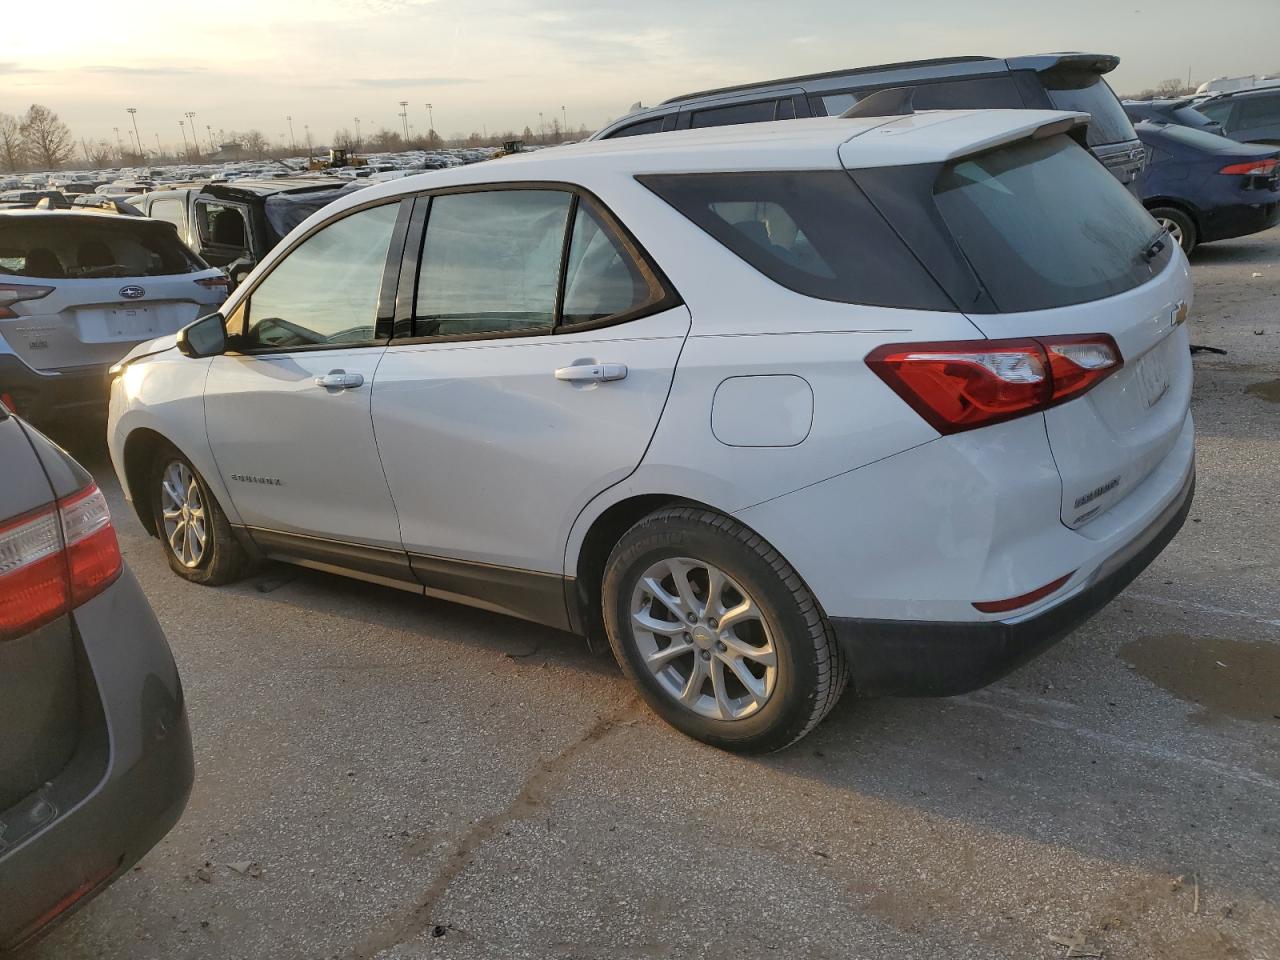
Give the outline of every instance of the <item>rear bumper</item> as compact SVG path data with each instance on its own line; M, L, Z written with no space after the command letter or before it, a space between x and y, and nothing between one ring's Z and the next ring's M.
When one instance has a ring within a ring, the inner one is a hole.
M1280 223L1280 194L1269 191L1258 191L1259 198L1265 198L1265 202L1232 204L1215 208L1202 216L1202 230L1201 241L1206 242L1245 236L1264 231Z
M1011 671L1072 632L1112 600L1156 558L1180 530L1194 501L1195 476L1192 470L1180 492L1151 524L1124 548L1106 559L1083 588L1046 610L1023 619L981 622L894 621L832 617L831 624L851 663L855 687L862 696L951 696L983 687Z
M126 570L113 586L75 611L74 619L102 711L98 729L86 731L83 748L43 791L57 811L46 826L9 848L0 847L0 954L41 934L66 917L138 861L174 826L186 805L194 775L191 741L181 684L164 635L132 574ZM60 915L49 916L60 903L67 907Z
M109 365L90 365L44 371L34 370L15 355L0 353L0 395L8 395L24 418L38 425L52 422L89 417L105 418L107 411Z

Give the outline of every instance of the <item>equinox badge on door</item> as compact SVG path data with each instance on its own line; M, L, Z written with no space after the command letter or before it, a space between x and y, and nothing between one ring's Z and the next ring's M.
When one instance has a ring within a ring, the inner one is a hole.
M145 289L137 285L126 285L118 291L121 297L127 299L139 299L146 295Z

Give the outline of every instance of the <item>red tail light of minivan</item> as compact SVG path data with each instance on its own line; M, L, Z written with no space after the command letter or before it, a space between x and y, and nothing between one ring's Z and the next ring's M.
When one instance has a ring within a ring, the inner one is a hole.
M54 504L0 523L0 640L7 640L30 632L97 595L117 578L124 567L105 499L94 483Z
M951 434L998 423L1061 404L1084 394L1124 364L1118 347L1108 334L1090 334L1018 339L891 344L874 349L866 358L867 366L941 434Z

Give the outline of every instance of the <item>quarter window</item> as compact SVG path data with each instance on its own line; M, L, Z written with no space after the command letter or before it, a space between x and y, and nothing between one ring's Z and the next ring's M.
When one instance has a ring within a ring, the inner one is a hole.
M1237 127L1244 129L1280 124L1280 96L1255 96L1240 99Z
M431 202L415 297L414 336L500 334L553 328L562 256L572 194L558 190L497 190L436 196Z
M375 338L378 300L392 233L399 210L398 202L360 211L333 222L309 237L281 260L250 296L245 344L249 348L294 348L321 345L340 345L366 342Z
M627 137L661 132L665 117L659 117L635 123L622 128L611 134L609 138Z
M620 239L607 225L589 201L582 201L577 207L566 270L562 323L569 324L591 322L636 311L656 302L663 297L662 288L651 272L638 263Z

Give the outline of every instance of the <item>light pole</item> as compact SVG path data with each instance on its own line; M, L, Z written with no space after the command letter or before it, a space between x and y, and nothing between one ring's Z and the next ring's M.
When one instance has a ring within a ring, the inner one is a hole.
M156 132L155 136L157 147L157 161L162 157L163 152L160 141L159 134Z
M136 140L140 154L142 150L140 136L136 121L137 108L130 107L126 109L131 117L135 139Z
M120 136L118 127L112 127L117 141L118 155L121 160L123 160L123 145L121 136Z
M212 135L211 124L205 124L210 146L210 153L212 154L217 152L214 144L214 139Z
M429 123L428 138L429 142L434 143L433 134L434 136L433 103L427 103L425 104L429 117Z
M309 162L312 158L313 152L311 135L309 129L309 124L304 124L304 132Z
M566 135L567 136L568 129L567 124L567 118L566 109L564 105L561 106L562 116L562 141Z
M407 111L408 101L398 101L401 108L400 115L401 116L405 142L407 143L409 136L409 132L407 116Z
M184 115L190 123L192 134L192 146L197 159L200 152L198 138L198 134L195 119L196 113L192 111L187 111Z
M357 156L360 151L360 120L358 116L353 118L355 126L355 152Z
M186 135L185 125L186 125L184 120L178 120L184 143L184 155L189 156L190 151Z
M539 111L538 115L539 117L539 135L541 140L545 141L545 125L543 112Z
M296 146L291 114L286 117L289 126L290 146L291 152L296 153Z

